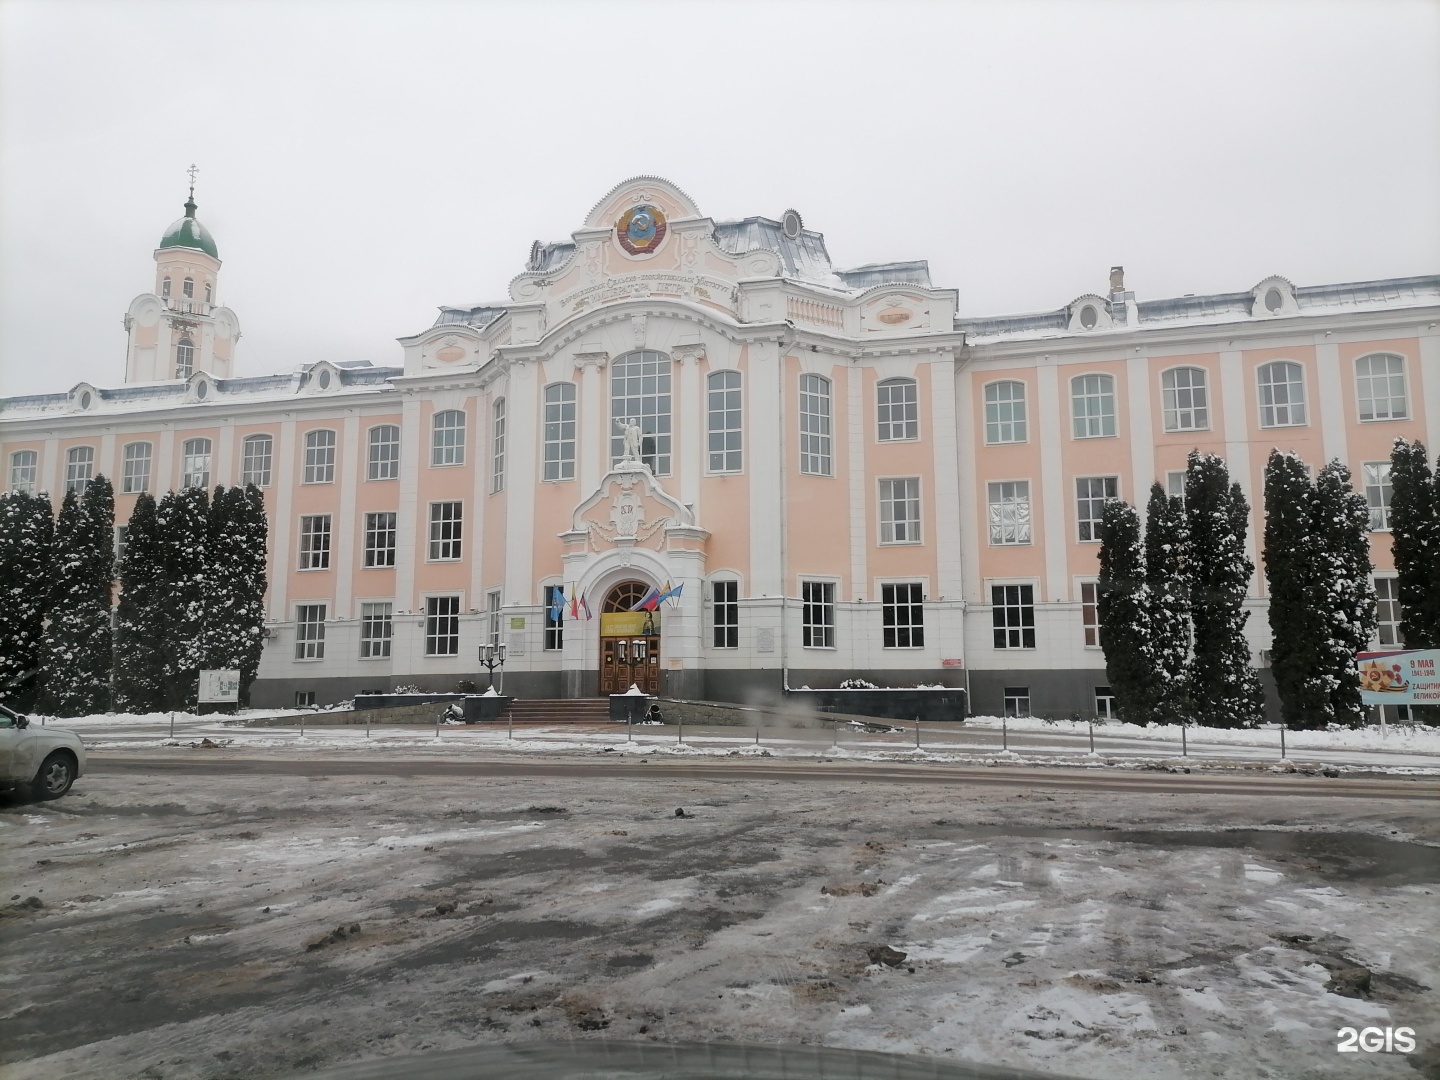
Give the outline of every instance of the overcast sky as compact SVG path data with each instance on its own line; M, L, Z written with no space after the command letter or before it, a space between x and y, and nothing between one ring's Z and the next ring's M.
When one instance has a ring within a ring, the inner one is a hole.
M123 315L132 297L153 287L152 250L185 201L187 165L199 164L198 217L214 234L224 263L218 292L242 323L237 373L261 374L320 359L399 363L398 337L430 326L437 305L503 299L533 240L565 240L612 185L639 173L668 177L717 220L796 209L824 235L836 265L923 258L968 315L1058 308L1083 291L1102 291L1114 263L1140 298L1246 289L1272 272L1304 285L1440 272L1440 3L1428 2L902 3L317 3L0 0L0 394L62 391L82 379L113 386L124 378Z

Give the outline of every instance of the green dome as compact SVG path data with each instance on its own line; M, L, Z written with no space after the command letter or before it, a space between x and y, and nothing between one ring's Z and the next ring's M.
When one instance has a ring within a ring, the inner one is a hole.
M172 224L166 231L159 244L159 248L186 248L200 250L218 259L217 247L210 233L194 216L196 205L192 196L185 204L186 215Z

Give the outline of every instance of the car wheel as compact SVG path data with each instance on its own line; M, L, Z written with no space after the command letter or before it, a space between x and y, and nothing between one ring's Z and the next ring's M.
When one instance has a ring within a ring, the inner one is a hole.
M56 751L46 758L31 786L32 795L39 799L54 799L63 796L70 790L75 778L75 762L71 756L62 751Z

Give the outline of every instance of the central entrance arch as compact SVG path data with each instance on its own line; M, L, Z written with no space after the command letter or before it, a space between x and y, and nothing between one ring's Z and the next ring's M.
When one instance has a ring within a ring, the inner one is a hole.
M633 610L652 590L652 586L636 580L628 580L615 585L606 595L601 606L599 693L606 695L626 692L632 683L647 695L660 694L660 631L662 619L660 611Z

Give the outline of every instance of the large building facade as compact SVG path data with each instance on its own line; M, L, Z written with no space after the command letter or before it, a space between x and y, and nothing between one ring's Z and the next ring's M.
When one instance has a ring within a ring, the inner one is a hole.
M261 706L330 701L403 684L443 690L482 676L478 647L506 643L505 691L529 697L576 697L640 685L675 697L746 701L859 675L880 684L966 686L975 712L1095 713L1108 707L1095 608L1099 516L1107 498L1143 502L1154 481L1176 490L1191 448L1223 455L1253 504L1248 546L1258 565L1263 465L1272 446L1349 465L1371 504L1382 645L1395 644L1397 617L1388 536L1388 453L1396 436L1440 444L1440 276L1300 288L1277 276L1237 293L1139 301L1114 267L1106 292L1082 295L1054 312L987 318L961 317L954 290L933 287L923 261L835 268L822 237L794 213L717 223L667 180L639 176L607 193L567 242L536 245L503 302L443 309L433 327L402 339L398 366L323 360L280 375L233 378L238 318L218 303L220 258L191 201L156 251L156 288L130 304L124 385L0 400L0 453L9 487L60 494L102 473L114 479L122 527L138 492L253 482L264 490L270 521L269 636L253 698ZM1263 573L1250 586L1253 663L1264 668L1269 641ZM679 590L653 612L632 610L653 590Z

